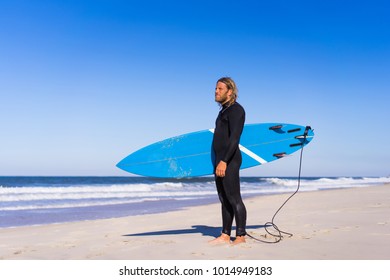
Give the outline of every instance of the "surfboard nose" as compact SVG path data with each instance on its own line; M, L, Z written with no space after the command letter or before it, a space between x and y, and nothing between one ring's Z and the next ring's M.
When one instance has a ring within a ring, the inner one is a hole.
M122 160L120 161L116 164L117 169L118 168L124 170L123 167L123 162L122 164L123 160Z

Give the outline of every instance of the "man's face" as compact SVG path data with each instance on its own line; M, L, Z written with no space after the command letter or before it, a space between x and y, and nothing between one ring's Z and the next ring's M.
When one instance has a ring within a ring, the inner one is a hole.
M221 82L218 82L215 89L215 101L223 105L224 104L228 101L229 101L231 97L232 91L227 88L227 85Z

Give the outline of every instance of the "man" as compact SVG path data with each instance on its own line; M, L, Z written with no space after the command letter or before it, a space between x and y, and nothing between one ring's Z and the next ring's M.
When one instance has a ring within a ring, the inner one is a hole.
M217 118L213 141L213 147L215 155L215 180L218 194L222 208L222 232L220 236L210 242L211 244L226 243L230 243L230 238L233 220L235 219L236 223L236 237L233 244L237 244L245 242L246 229L246 209L241 197L239 171L242 160L241 153L239 149L239 143L245 120L245 112L242 106L236 102L238 90L234 81L228 77L223 77L217 81L215 92L215 101L220 104L221 109Z

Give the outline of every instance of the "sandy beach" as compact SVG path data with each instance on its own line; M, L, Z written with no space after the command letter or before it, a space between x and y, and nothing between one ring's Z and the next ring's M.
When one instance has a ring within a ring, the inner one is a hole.
M223 245L211 245L207 242L220 234L220 205L216 204L192 207L164 213L88 221L46 225L0 229L0 259L7 260L167 260L343 260L390 260L388 246L390 239L390 184L379 186L297 193L278 214L274 222L282 230L293 234L292 238L287 236L275 245L256 241L248 237L246 243L235 246ZM265 236L264 224L272 219L273 214L290 194L280 194L245 199L248 214L247 231L253 236L266 241L274 241L270 235Z

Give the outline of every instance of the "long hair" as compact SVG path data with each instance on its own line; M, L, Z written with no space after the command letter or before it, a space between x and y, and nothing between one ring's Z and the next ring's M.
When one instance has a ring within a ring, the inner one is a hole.
M229 101L229 106L233 104L235 102L238 97L238 89L233 79L229 77L221 77L216 83L221 82L225 84L227 86L228 90L232 90L232 97Z

